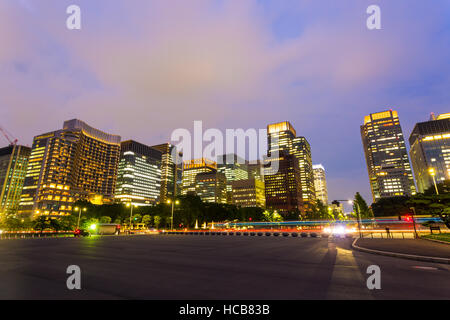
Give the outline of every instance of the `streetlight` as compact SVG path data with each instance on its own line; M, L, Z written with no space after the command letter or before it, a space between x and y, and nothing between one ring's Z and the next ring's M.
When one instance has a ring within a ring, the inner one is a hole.
M126 206L126 207L130 207L130 224L129 229L131 230L132 223L132 219L133 207L137 207L137 206L132 204L131 201L127 203Z
M416 224L415 219L416 212L414 207L409 208L411 209L413 213L412 212L412 217L414 229L415 238L419 238L418 235L416 228Z
M182 152L177 152L175 156L175 161L174 180L174 185L173 196L174 200L177 194L177 179L178 161L178 157L182 158L183 154ZM171 229L173 232L174 209L175 204L179 204L179 202L177 199L176 201L172 201L171 212ZM168 201L169 205L170 203L170 198Z
M74 210L76 212L78 211L79 212L77 224L77 229L79 229L80 220L81 216L81 212L83 211L86 212L87 210L87 208L83 208L75 207Z
M181 202L178 200L173 201L169 199L167 200L167 204L172 204L171 209L171 229L173 232L173 228L174 212L174 206L179 204Z
M436 170L432 167L431 166L428 170L429 174L432 176L433 180L436 193L436 195L439 195L438 187L437 186L435 177L436 175Z

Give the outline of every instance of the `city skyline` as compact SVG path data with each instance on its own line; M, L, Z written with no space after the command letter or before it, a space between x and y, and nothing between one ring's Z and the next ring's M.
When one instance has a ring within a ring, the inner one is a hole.
M313 162L321 162L327 169L327 180L330 200L352 197L357 190L367 199L371 198L358 127L365 115L392 108L398 111L405 137L409 136L415 123L427 120L430 112L440 114L448 112L450 64L446 58L450 52L447 28L450 6L442 1L432 7L418 1L383 3L383 28L379 32L365 29L365 9L370 1L362 1L324 7L314 3L282 4L272 1L224 4L217 2L194 1L188 4L178 3L176 13L165 3L149 4L141 0L137 6L124 7L117 3L93 3L78 1L85 19L80 33L72 33L64 27L65 10L70 1L61 1L54 5L29 1L3 1L0 5L0 38L6 43L0 56L1 72L0 89L6 93L0 100L2 125L26 146L44 127L51 130L67 119L80 118L94 126L152 146L167 141L171 131L177 128L191 128L193 120L202 119L207 127L224 128L264 128L267 123L289 120L311 144ZM230 76L230 72L241 75L240 79ZM149 12L153 19L143 19Z

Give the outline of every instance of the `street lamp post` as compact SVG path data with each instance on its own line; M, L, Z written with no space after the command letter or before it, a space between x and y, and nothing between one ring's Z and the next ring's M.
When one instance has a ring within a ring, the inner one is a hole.
M174 180L173 199L171 202L172 203L171 210L171 231L173 231L174 212L175 200L177 189L177 177L178 161L178 157L182 158L182 152L176 152L175 161Z
M133 205L131 201L127 203L127 207L130 207L130 222L129 229L131 232L132 221Z
M435 175L436 177L436 170L433 168L429 168L428 171L431 176L432 176L435 189L436 193L436 195L439 195L438 186L437 188L436 180Z
M414 230L414 234L416 239L419 238L418 235L416 228L416 224L415 219L416 212L414 207L409 208L411 209L413 213L412 216Z
M75 213L77 211L79 212L77 224L77 229L79 229L80 220L81 216L81 212L84 211L86 212L87 210L87 208L83 208L75 207L74 209Z

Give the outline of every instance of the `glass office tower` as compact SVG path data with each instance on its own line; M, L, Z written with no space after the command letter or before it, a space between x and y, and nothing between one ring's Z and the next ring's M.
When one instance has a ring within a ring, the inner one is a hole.
M153 205L159 202L161 189L161 168L162 152L151 147L132 140L121 142L121 151L116 188L115 198L121 202L131 203L138 206L149 205Z
M413 177L404 139L397 112L392 110L371 114L365 117L364 123L360 128L370 183L372 193L374 202L383 197L388 197L408 195L412 195L416 193Z
M430 168L435 175L434 178L437 183L450 179L450 113L437 116L432 115L430 121L422 122L416 124L409 138L410 148L410 156L417 184L418 192L423 192L434 185L433 177L430 173Z
M0 148L0 214L11 215L16 214L17 212L24 183L26 174L29 156L30 156L31 148L14 144L4 148Z

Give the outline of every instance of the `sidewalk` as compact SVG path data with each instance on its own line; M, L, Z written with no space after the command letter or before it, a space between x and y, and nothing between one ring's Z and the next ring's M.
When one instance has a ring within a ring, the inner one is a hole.
M365 238L361 239L356 239L351 246L356 250L365 252L404 258L416 260L443 263L450 263L450 246L446 244L442 244L425 240L415 239L368 239Z

